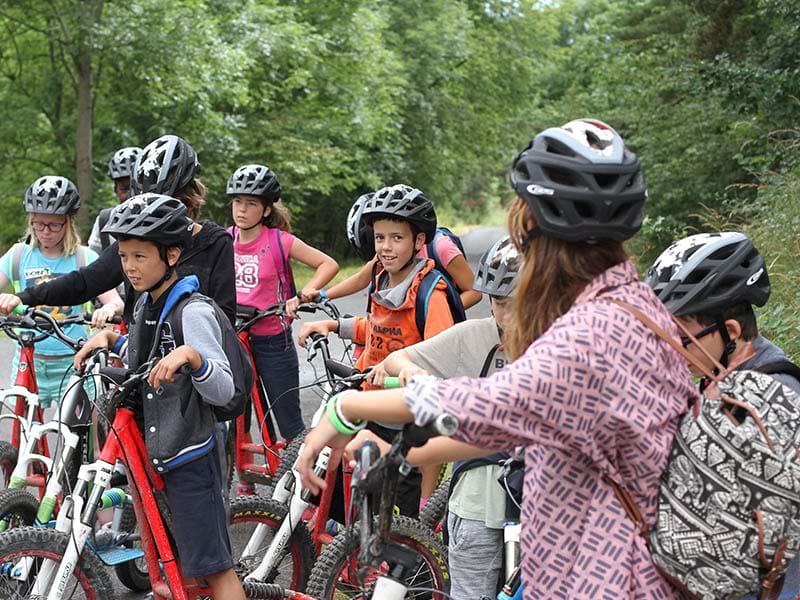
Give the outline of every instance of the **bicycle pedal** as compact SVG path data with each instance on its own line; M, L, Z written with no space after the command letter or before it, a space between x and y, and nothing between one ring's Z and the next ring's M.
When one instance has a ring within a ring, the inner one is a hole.
M144 557L144 552L139 548L129 548L117 546L113 546L105 548L97 549L92 548L94 552L106 566L113 566L134 560Z

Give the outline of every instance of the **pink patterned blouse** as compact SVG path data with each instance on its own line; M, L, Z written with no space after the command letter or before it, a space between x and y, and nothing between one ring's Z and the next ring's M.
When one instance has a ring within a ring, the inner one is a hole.
M682 596L656 572L646 548L602 474L607 474L629 489L649 523L655 523L659 479L665 467L680 415L697 394L684 359L622 308L608 301L617 298L639 308L675 337L678 332L662 304L645 284L639 282L633 265L627 261L606 270L585 288L569 311L559 319L518 360L486 379L415 379L406 390L406 402L419 423L442 411L458 416L461 426L457 438L481 447L498 450L526 445L522 533L523 579L526 599L676 599Z

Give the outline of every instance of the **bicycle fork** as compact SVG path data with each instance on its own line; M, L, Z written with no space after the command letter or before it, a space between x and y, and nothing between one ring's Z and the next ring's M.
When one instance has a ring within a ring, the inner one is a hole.
M303 489L299 484L299 476L294 463L291 471L284 474L277 484L273 493L273 499L282 503L289 501L289 508L288 512L259 565L253 572L246 576L245 581L265 581L273 578L280 560L286 554L290 538L296 525L301 522L303 514L309 506L311 497L310 491ZM254 556L262 544L269 530L265 524L259 524L250 539L244 551L242 556ZM316 459L314 470L316 474L321 477L326 473L332 450L326 446ZM303 445L299 451L302 453Z

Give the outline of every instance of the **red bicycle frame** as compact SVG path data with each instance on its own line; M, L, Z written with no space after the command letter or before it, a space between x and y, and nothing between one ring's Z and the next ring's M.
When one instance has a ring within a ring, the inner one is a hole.
M254 479L266 480L273 477L277 472L280 461L280 451L286 446L285 442L273 440L261 400L260 382L252 353L248 330L244 330L237 333L241 342L247 351L254 376L254 381L251 393L251 403L255 416L258 421L262 444L254 442L247 424L246 414L240 415L235 422L235 464L239 480L248 481ZM258 455L263 457L264 464L258 464L255 459Z

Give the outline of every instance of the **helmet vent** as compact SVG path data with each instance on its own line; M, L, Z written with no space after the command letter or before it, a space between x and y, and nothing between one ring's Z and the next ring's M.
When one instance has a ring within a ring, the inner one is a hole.
M553 182L557 184L573 187L577 185L573 176L570 172L560 169L556 169L551 167L547 167L542 169L546 177Z

